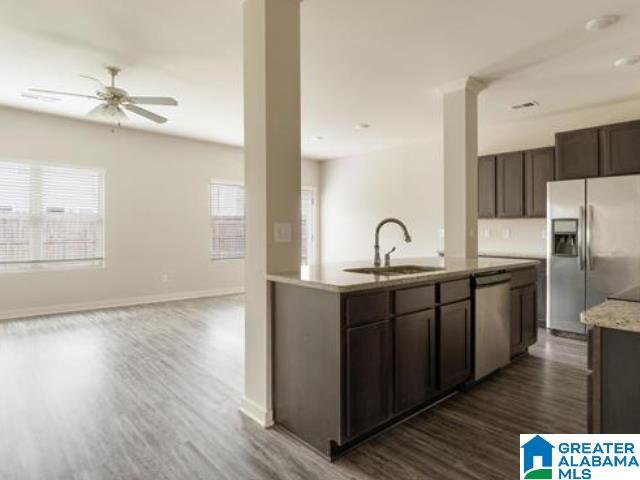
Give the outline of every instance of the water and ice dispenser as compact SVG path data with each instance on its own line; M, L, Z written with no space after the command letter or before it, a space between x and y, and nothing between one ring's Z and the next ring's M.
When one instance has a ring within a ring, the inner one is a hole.
M578 257L579 227L578 219L554 219L552 222L552 245L553 249L552 254L556 256Z

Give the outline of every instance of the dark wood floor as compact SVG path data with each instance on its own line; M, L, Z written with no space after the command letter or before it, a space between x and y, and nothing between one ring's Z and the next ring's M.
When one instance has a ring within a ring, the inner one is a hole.
M206 479L456 479L517 479L519 433L542 432L585 432L586 382L584 343L542 335L531 354L477 386L379 436L331 465L277 428L264 431L238 413L243 381L243 305L241 295L0 323L0 480Z

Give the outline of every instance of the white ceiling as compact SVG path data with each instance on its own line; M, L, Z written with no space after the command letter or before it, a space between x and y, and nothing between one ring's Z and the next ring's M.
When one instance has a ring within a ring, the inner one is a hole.
M431 137L439 128L438 86L471 74L491 81L480 99L480 122L489 124L554 113L640 96L640 65L618 70L611 65L618 56L640 54L640 2L633 0L304 0L302 7L303 154L310 157L335 158L415 142ZM170 95L180 99L180 106L150 108L171 118L168 124L157 126L138 118L128 123L133 127L239 145L242 141L242 0L54 0L0 0L0 104L81 117L93 106L91 101L71 99L52 104L25 99L20 95L28 86L91 93L94 84L77 76L78 72L101 77L103 66L114 64L123 68L120 84L133 95ZM586 20L604 14L621 14L620 24L593 34L583 29ZM540 108L512 113L506 106L534 99L540 102ZM371 123L371 130L355 130L355 123Z

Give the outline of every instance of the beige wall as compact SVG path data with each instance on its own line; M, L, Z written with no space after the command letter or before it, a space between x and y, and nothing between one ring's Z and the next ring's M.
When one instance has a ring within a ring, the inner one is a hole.
M210 143L125 129L112 133L108 126L0 107L0 158L6 160L24 160L55 164L102 167L106 169L105 200L105 231L106 267L93 269L57 270L0 274L0 318L21 315L222 293L243 290L243 262L238 260L210 262L209 257L208 183L211 178L243 181L243 153L241 149ZM318 182L317 162L305 161L303 165L303 183L313 186ZM169 281L161 281L165 273Z
M373 234L376 223L386 216L393 215L405 220L414 238L413 244L405 245L399 232L392 226L386 227L382 248L398 245L396 256L433 255L444 246L440 232L443 227L443 187L442 146L440 142L434 141L343 159L322 162L322 261L337 261L373 258ZM484 154L554 145L555 132L640 118L640 99L556 115L541 116L525 120L519 120L489 128L483 126L481 111L479 122L479 153ZM543 236L544 219L509 220L479 220L479 251L506 253L545 254L546 242Z

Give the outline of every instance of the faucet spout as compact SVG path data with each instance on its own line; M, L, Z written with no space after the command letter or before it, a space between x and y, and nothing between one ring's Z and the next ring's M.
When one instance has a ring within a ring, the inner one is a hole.
M374 258L374 266L379 267L381 264L380 251L379 236L381 228L388 223L394 223L401 227L403 231L404 235L405 242L410 243L412 239L405 224L400 220L394 217L390 217L381 221L377 226L375 231Z

